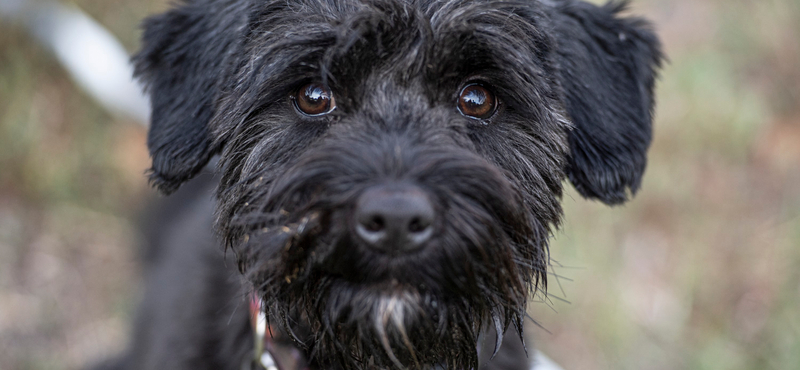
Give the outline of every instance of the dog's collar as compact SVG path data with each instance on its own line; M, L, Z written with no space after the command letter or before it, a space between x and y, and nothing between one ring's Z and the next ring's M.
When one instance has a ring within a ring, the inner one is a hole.
M251 324L254 336L254 343L253 358L245 360L243 369L274 370L310 370L306 361L303 355L299 349L292 345L287 343L280 343L279 338L280 332L272 330L268 323L266 315L262 305L262 301L253 293L250 300L250 314Z

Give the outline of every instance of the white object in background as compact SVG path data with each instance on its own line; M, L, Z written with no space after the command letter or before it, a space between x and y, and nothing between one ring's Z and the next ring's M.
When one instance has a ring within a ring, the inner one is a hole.
M536 350L535 352L531 370L564 370L560 366L546 356L540 351Z
M122 115L135 119L145 125L149 122L150 106L141 88L132 78L133 71L128 54L114 36L87 15L75 7L68 7L50 0L0 0L0 16L21 20L37 39L51 49L76 82L95 99L113 113Z

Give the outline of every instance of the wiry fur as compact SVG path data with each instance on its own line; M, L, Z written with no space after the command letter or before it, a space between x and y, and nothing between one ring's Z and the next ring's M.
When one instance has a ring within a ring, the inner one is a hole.
M146 82L154 102L153 122L148 142L153 158L151 182L167 193L198 173L213 154L220 153L216 229L249 284L263 300L272 320L281 325L319 368L479 368L478 337L487 325L498 333L498 346L509 326L521 337L527 300L538 290L545 291L549 236L560 222L562 183L567 176L582 194L614 205L639 188L650 138L653 82L661 57L657 40L643 20L620 17L624 2L599 7L578 1L428 0L193 0L147 22L143 49L136 58L138 76ZM369 187L391 183L413 184L428 193L436 213L435 236L418 252L395 256L375 252L352 235L354 201ZM454 106L462 85L477 79L490 86L501 104L490 119L476 120L461 115ZM324 83L333 91L338 107L330 114L318 118L299 115L288 96L308 82Z

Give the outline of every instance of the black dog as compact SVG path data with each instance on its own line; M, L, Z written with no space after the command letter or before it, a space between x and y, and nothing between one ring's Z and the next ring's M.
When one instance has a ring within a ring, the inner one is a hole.
M163 232L153 244L148 286L132 349L121 366L132 369L248 369L256 347L246 307L247 290L260 298L275 335L291 343L293 363L315 369L427 369L528 368L521 340L527 300L547 287L548 239L561 218L562 183L566 176L583 196L612 204L623 203L640 185L650 140L654 77L662 59L658 41L643 19L620 17L624 2L600 7L574 0L193 0L145 22L144 47L135 58L138 77L147 84L154 108L148 142L153 161L150 180L167 194L195 176L219 153L214 225L225 249L234 255L245 284L226 268L211 228L212 204L181 198L182 210L164 215ZM488 345L479 346L481 336L490 336Z

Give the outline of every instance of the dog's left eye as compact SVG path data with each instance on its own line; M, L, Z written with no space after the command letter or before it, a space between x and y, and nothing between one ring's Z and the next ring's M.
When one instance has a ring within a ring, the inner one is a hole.
M294 103L297 109L303 113L310 116L319 116L329 113L335 109L336 105L335 100L330 90L321 84L311 83L301 87L293 97Z

